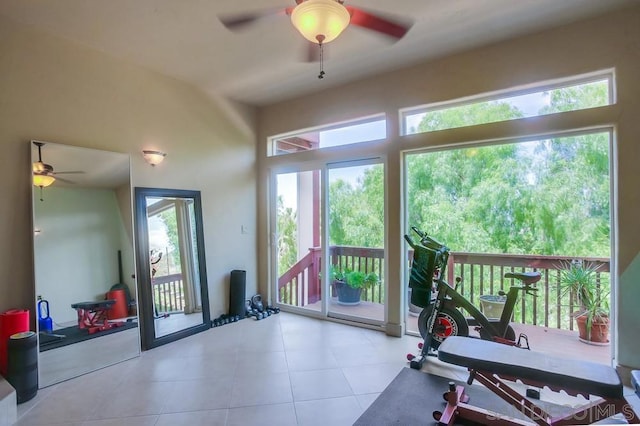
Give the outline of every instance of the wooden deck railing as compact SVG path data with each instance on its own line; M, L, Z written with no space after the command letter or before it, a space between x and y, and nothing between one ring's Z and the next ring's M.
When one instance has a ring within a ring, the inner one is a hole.
M311 248L308 253L279 278L278 283L279 302L296 306L303 306L317 302L321 299L321 282L320 278L322 250L318 248ZM341 246L331 246L329 251L332 265L343 271L347 269L358 270L368 273L373 272L383 279L384 275L384 249ZM364 289L361 295L361 300L379 303L384 303L384 285L383 282L371 289Z
M455 284L455 277L460 277L462 280L456 289L479 307L479 295L496 294L501 290L506 292L515 280L503 278L506 272L540 271L542 279L536 284L537 296L522 295L514 313L513 320L521 323L570 330L575 329L571 314L579 308L573 304L573 295L563 291L560 286L561 273L572 260L587 262L597 269L596 282L602 288L609 288L610 278L610 261L606 258L551 256L485 254L473 253L451 252L447 269L447 281Z
M320 298L320 280L319 280L321 252L321 248L310 248L308 254L301 259L280 277L278 283L279 302L297 306L304 306L308 304L317 302Z
M489 294L497 294L499 290L507 291L513 281L503 277L506 272L521 271L540 271L543 279L535 285L539 289L536 297L523 295L516 307L513 320L522 323L561 329L574 330L574 324L571 315L577 307L573 305L571 295L563 292L559 285L562 271L571 260L580 260L588 262L599 269L595 279L604 288L608 288L610 280L609 272L610 268L609 259L583 257L485 254L456 252L451 252L447 269L447 281L454 284L456 276L463 279L456 289L475 305L479 307L479 296ZM320 277L321 267L321 249L313 248L310 252L278 279L279 302L296 306L302 306L319 301L321 297ZM338 246L332 246L329 251L331 262L341 270L347 269L374 272L384 280L384 249ZM362 293L361 300L385 304L385 287L383 281L380 285ZM413 258L410 251L408 257Z
M182 278L182 274L170 274L172 275L160 276L152 278L152 283L156 315L164 313L172 313L184 311L184 291Z

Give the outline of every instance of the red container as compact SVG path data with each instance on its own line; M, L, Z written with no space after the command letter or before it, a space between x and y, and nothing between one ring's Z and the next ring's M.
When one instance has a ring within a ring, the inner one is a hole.
M118 290L113 290L106 293L106 298L107 300L111 299L116 301L112 306L107 312L107 318L110 320L116 319L123 318L128 316L128 308L126 300L126 292L122 289L116 289Z
M8 359L7 354L8 341L11 335L18 333L29 331L29 311L27 310L12 309L0 314L0 374L6 377L7 371L7 363Z

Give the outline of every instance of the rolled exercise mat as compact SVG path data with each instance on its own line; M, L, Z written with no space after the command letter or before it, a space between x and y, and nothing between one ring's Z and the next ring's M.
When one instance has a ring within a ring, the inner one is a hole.
M11 335L7 343L8 347L7 380L13 387L16 391L17 399L18 404L28 401L34 397L37 393L38 387L38 359L37 340L36 333L28 331Z
M107 317L109 320L123 318L128 316L128 306L126 298L126 292L122 289L115 289L117 290L112 290L106 293L106 300L115 300L115 302L107 312Z
M30 329L29 311L27 310L12 309L0 314L0 374L6 377L7 369L7 342L10 336L17 333L29 331Z
M242 270L232 270L230 274L230 288L229 311L229 315L233 316L238 315L242 318L244 318L246 313L245 301L246 289L246 271Z

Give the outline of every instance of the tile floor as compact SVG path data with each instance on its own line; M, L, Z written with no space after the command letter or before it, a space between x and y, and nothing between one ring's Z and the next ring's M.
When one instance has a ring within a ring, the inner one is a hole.
M202 425L333 425L351 425L407 363L405 353L415 351L419 338L408 336L401 338L388 337L381 332L284 313L258 321L249 319L219 327L143 353L140 357L40 390L35 398L18 406L18 425L125 425L129 426ZM430 372L466 381L466 370L430 359L424 368Z

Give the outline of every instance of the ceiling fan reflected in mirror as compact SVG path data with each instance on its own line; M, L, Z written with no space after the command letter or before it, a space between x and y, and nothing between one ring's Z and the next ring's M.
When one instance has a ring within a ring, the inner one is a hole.
M244 13L231 16L224 16L218 17L224 26L231 30L239 30L260 19L275 15L289 15L293 26L301 33L303 37L319 47L320 57L320 73L317 77L321 79L325 76L323 68L323 45L334 40L350 25L354 25L383 34L395 40L401 39L413 25L408 20L402 21L385 17L378 13L373 13L354 6L345 6L343 0L296 0L296 6L283 8Z
M38 147L38 160L32 164L33 185L39 187L41 193L40 200L43 201L42 194L42 189L51 185L57 180L71 184L75 184L72 181L56 176L62 174L81 174L85 172L81 171L73 171L55 172L53 166L42 161L42 148L45 144L44 142L32 141L32 143Z

